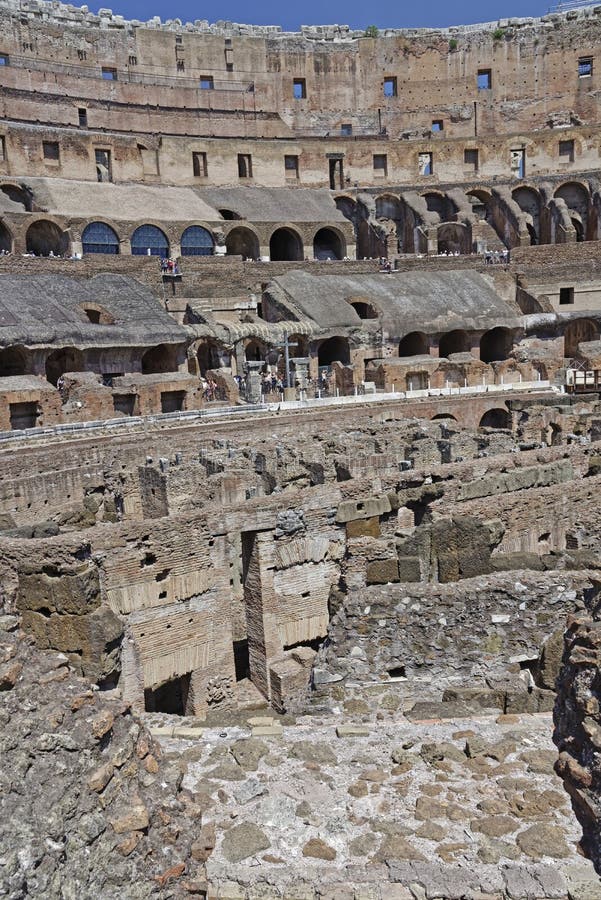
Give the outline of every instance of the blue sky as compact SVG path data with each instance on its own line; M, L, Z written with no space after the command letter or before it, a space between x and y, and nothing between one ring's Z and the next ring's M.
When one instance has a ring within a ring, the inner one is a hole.
M433 0L411 3L385 0L373 5L357 0L330 0L326 3L315 0L297 0L284 3L271 0L250 3L246 0L226 0L213 4L202 4L195 0L112 0L110 5L114 12L132 18L146 20L157 14L163 19L180 18L183 22L206 18L211 22L222 20L253 24L279 24L286 30L297 30L301 24L347 24L354 28L364 28L371 23L381 27L437 27L496 20L503 17L544 15L548 11L550 3L542 0L490 0L484 3L473 0L458 0L454 3ZM105 1L89 4L91 11L110 4Z

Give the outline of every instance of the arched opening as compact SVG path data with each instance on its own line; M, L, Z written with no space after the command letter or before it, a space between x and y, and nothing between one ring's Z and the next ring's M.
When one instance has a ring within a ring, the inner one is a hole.
M543 432L542 438L548 446L559 446L562 442L562 430L560 425L554 422L549 424Z
M321 228L315 235L313 243L313 251L315 259L324 260L339 260L343 258L344 254L343 242L339 234L331 228Z
M170 345L162 344L148 350L143 356L141 362L142 374L157 374L177 371L177 351L176 347Z
M92 222L85 227L82 236L83 254L110 254L115 255L119 253L119 239L115 231L110 226L103 222Z
M300 237L296 232L289 228L284 227L276 230L272 235L270 241L270 259L273 261L299 261L303 259L303 245Z
M22 206L24 211L32 212L32 198L30 190L13 184L5 184L1 186L2 192L14 203Z
M519 207L527 215L526 226L529 232L531 246L540 243L540 219L541 199L539 193L533 188L526 186L520 186L512 191L512 197Z
M569 212L572 223L576 231L577 241L585 241L588 227L588 217L590 200L588 191L584 186L577 182L569 182L560 186L555 192L554 197L564 200Z
M181 237L181 256L205 256L212 255L214 251L214 241L211 233L208 229L195 225L185 229Z
M511 415L507 409L499 408L494 408L485 413L480 420L479 425L480 428L485 428L511 430Z
M564 336L564 356L567 358L572 358L577 355L579 344L598 340L599 336L599 329L595 322L588 319L581 319L569 322L565 329Z
M158 256L163 258L169 256L169 242L163 231L155 225L146 224L137 228L131 236L131 249L132 255L145 255Z
M489 363L507 359L512 349L513 341L511 332L506 328L500 327L496 327L483 334L480 341L480 358L482 362Z
M441 336L439 342L439 357L448 357L452 354L470 352L470 343L468 335L464 330L454 330Z
M474 189L467 192L467 197L472 209L473 213L478 219L488 221L490 213L489 207L491 196L489 192L478 189Z
M0 252L4 253L8 253L12 252L12 236L8 228L4 224L0 222Z
M39 256L47 257L50 256L61 256L68 252L69 245L69 241L66 233L61 231L55 223L48 220L38 220L29 227L26 234L26 248L27 252Z
M227 255L238 255L246 259L256 260L259 256L259 242L257 237L253 231L248 228L242 227L235 227L226 235L225 242Z
M349 303L357 313L358 317L364 320L375 319L378 317L377 311L371 303L361 300L348 300Z
M98 304L91 304L89 303L81 305L81 309L84 313L91 324L110 325L115 323L115 320L111 313L103 307Z
M438 246L438 254L444 253L454 255L459 254L463 255L471 253L471 228L461 223L445 223L439 226L437 234Z
M341 337L332 337L322 342L318 349L318 366L328 366L335 362L339 362L346 365L350 364L350 353L348 339Z
M402 338L399 344L399 349L398 353L399 357L408 357L420 355L425 355L429 354L430 344L428 336L424 333L420 332L411 332Z
M228 209L218 209L219 214L221 215L223 219L228 221L235 220L240 220L242 217L236 212L232 210Z
M78 349L71 347L58 349L54 351L47 357L45 365L46 379L52 384L56 386L59 378L67 372L80 372L85 371L83 354Z
M432 417L431 421L440 421L455 422L457 421L456 417L449 413L439 413Z
M396 221L402 219L402 210L400 198L387 194L376 197L376 218L381 219L387 219Z
M209 370L230 366L231 362L231 358L229 352L213 341L208 340L198 345L197 357L200 374L203 375Z
M27 374L27 361L26 352L23 348L16 346L0 349L0 377L6 377L21 376Z
M252 339L245 345L245 357L247 361L252 361L256 362L265 361L267 354L267 346L261 341Z

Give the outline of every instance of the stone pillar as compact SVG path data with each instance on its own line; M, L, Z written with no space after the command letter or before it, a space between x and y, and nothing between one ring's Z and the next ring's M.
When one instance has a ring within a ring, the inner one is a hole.
M306 390L308 385L309 365L310 361L308 357L296 357L290 359L291 367L293 368L294 376L299 388L302 390Z
M250 403L261 403L261 389L262 379L261 375L264 365L263 361L246 361L246 374L245 397L246 401Z

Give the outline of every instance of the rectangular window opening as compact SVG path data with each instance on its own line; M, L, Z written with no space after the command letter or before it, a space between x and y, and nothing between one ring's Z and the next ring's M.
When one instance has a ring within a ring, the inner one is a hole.
M185 61L181 59L177 59L179 60L176 60L176 71L179 72L184 72L185 70Z
M107 80L116 81L117 79L117 69L110 67L102 67L101 71L103 80Z
M439 132L443 131L444 127L444 123L443 120L434 120L432 121L431 130L433 132Z
M7 66L10 64L9 55L7 54L1 53L0 56L0 66Z
M477 82L478 90L490 90L492 87L492 73L491 69L479 69L477 75Z
M233 72L234 70L234 64L231 62L226 62L226 71L229 72Z
M78 121L79 127L85 128L88 124L87 115L87 108L78 108Z
M54 141L43 141L42 144L44 160L52 162L58 162L60 158L60 154L59 143Z
M418 154L418 172L420 176L429 176L433 174L433 154L430 152L423 152Z
M564 140L559 142L559 155L562 160L572 162L574 161L574 140Z
M479 161L479 154L477 149L464 149L464 165L468 167L473 171L478 171Z
M383 177L387 176L387 154L373 154L373 165L374 175Z
M393 76L389 76L384 78L383 87L383 93L385 97L397 97L397 78Z
M306 80L303 78L298 78L293 80L293 93L294 99L300 100L301 99L306 99L307 95L306 86Z
M522 179L525 177L525 150L521 148L510 150L511 156L511 172L513 176Z
M329 177L330 189L333 190L344 187L344 179L343 158L331 158L328 160L329 164Z
M341 136L352 136L353 128L352 124L348 123L345 123L340 125L340 132Z
M208 168L207 165L207 152L193 151L192 153L193 173L194 177L207 177Z
M238 159L238 174L239 178L252 178L252 158L250 154L238 154L237 161Z
M5 136L0 136L0 162L6 162L6 141Z
M593 57L583 57L578 60L578 77L580 78L591 77L593 73Z
M131 66L136 66L138 61L136 55L129 55L128 60L128 64Z
M559 298L559 305L570 305L574 303L574 287L565 287L560 289Z
M186 394L185 391L165 391L161 393L161 413L167 413L181 411L184 409L184 403Z
M214 80L212 76L201 76L199 82L199 88L202 90L214 90Z
M289 179L298 179L299 175L299 157L296 155L285 155L284 160L285 176Z
M9 414L11 430L21 430L36 427L39 415L39 410L37 402L22 402L20 403L9 404Z
M135 407L137 398L136 394L115 394L113 397L113 407L115 412L120 413L125 416L133 416L135 412Z
M98 182L108 182L112 181L112 175L111 154L110 150L100 149L96 148L95 151L95 160L97 179Z

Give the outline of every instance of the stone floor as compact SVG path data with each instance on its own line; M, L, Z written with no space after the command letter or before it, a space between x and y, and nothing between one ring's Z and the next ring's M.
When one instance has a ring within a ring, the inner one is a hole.
M307 716L277 722L254 712L217 727L191 727L188 719L175 720L185 730L173 731L174 717L151 717L154 733L158 732L165 751L183 755L190 764L184 784L205 795L206 810L202 823L215 826L215 849L207 864L213 898L368 900L433 900L437 898L483 898L601 900L601 883L578 849L580 831L561 783L552 770L557 754L551 740L551 714L512 716L485 715L464 719L411 722L398 712L384 718Z

